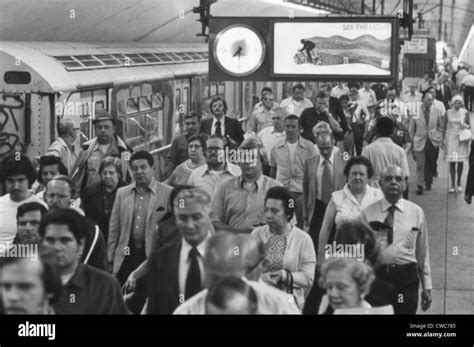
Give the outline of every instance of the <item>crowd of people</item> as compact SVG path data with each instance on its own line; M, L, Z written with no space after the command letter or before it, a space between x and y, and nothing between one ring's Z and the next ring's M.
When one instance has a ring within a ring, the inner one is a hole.
M470 141L458 135L470 127L466 96L472 91L460 89L443 74L436 82L428 76L418 84L412 83L401 96L396 86L319 83L308 100L303 84L294 84L292 95L278 103L271 89L266 86L245 125L227 115L226 100L216 96L210 103L211 118L204 120L194 111L184 116L185 133L175 136L165 166L166 180L156 180L154 156L144 150L133 152L116 133L116 118L106 111L98 112L93 122L96 136L79 148L73 145L78 135L73 122L63 118L58 125L58 137L35 167L29 157L17 152L7 156L1 161L0 180L4 195L0 197L0 311L7 314L302 314L335 314L351 311L365 314L381 306L387 313L416 314L419 305L425 312L432 302L427 220L421 207L408 200L409 156L411 151L416 161L416 194L430 190L437 173L438 148L444 148L445 159L450 163L451 193L462 191L463 161L469 157ZM465 197L469 204L474 191L474 170L468 174ZM20 255L30 248L37 251L37 257Z

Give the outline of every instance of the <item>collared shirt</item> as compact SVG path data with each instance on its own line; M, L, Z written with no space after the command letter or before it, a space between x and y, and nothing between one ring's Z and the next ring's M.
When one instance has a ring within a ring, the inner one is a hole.
M269 161L271 152L272 149L279 140L283 138L286 138L286 134L284 131L280 132L275 131L275 130L274 126L264 127L258 134L258 138L262 143L266 151L267 157Z
M294 97L290 97L285 99L281 102L280 107L284 109L287 113L288 114L294 114L298 116L299 117L305 109L314 107L313 106L313 104L309 99L303 98L303 100L298 102L292 98Z
M391 138L387 137L376 138L376 140L363 149L362 155L368 158L372 163L374 171L374 174L371 180L371 185L375 187L379 187L379 180L384 169L391 165L395 165L400 167L404 176L407 177L410 175L407 157L405 150L393 142Z
M406 104L413 103L417 103L422 101L422 94L417 91L415 91L415 94L411 94L411 93L409 90L403 94L402 101L406 103Z
M45 202L34 195L33 195L22 201L18 202L11 200L10 194L6 194L0 197L0 255L4 252L9 245L11 245L17 233L17 220L16 216L18 207L25 203L33 202L37 202L43 205L47 208L47 206Z
M57 303L53 305L54 309L57 314L127 314L127 310L124 303L121 289L117 280L107 272L99 270L90 266L79 263L75 273L64 287L63 295Z
M255 132L257 134L264 128L272 125L273 119L272 121L272 116L275 114L274 107L272 109L268 110L262 107L254 111L247 121L247 131L251 132Z
M232 227L239 228L251 228L265 224L264 207L264 200L267 192L271 187L282 186L279 182L262 174L256 182L256 190L252 191L248 191L244 185L243 176L234 177L224 182L218 187L213 200L213 209L217 218L222 222Z
M423 289L432 289L431 273L429 259L429 253L427 231L427 225L425 215L421 207L405 199L400 199L397 203L394 213L393 232L393 243L388 245L384 236L380 232L376 235L379 241L382 245L381 260L381 264L390 264L403 265L411 263L417 263L419 277L423 284ZM391 205L384 197L382 200L378 201L364 209L361 213L361 218L367 222L378 221L383 223L388 215L388 210Z
M266 284L262 280L256 281L251 281L245 278L241 278L255 291L257 298L257 314L302 314L294 302L288 301L288 294ZM173 314L206 314L206 302L208 291L209 290L205 289L200 292L176 308Z
M341 88L337 85L331 89L330 97L334 97L339 99L342 95L348 95L349 93L349 88L344 86Z
M377 201L382 199L384 197L382 191L378 188L367 186L365 194L362 198L361 202L354 196L349 187L347 182L343 189L332 193L332 197L327 206L319 237L318 264L322 264L325 258L325 254L324 250L334 225L336 225L336 228L344 222L358 218L362 210Z
M253 109L252 112L253 114L256 111L260 111L264 106L263 107L263 103L264 102L260 101L259 102L255 104ZM280 105L276 102L274 102L272 108L272 109L277 107Z
M152 176L152 179L146 189L139 189L137 185L133 188L135 193L133 222L132 235L135 245L135 247L140 248L144 247L145 239L146 227L146 223L147 209L151 198L151 194L157 195L157 185L155 180Z
M192 247L183 237L182 244L180 253L178 274L179 292L185 294L186 282L190 264L189 254ZM204 269L203 259L206 247L207 241L210 235L209 231L208 234L204 240L196 247L199 253L198 260L199 267L200 271L201 281L202 288L204 284Z
M321 156L319 162L317 170L317 185L318 183L317 198L319 200L321 200L322 186L323 182L322 181L322 177L323 175L325 158ZM329 165L331 173L331 177L334 178L334 169L335 151L333 146L333 149L329 158ZM333 182L332 181L334 187L334 180Z
M70 176L73 173L71 172L77 158L79 148L75 148L75 146L68 144L65 140L60 137L58 137L56 141L48 148L45 155L51 155L56 156L61 158L61 160L67 169Z
M286 139L283 139L278 142L271 151L270 160L270 167L277 167L276 180L278 181L291 192L295 192L302 193L303 176L306 159L316 154L312 142L306 140L299 136L297 142L295 143L296 147L295 154L292 156Z
M236 165L231 163L227 163L223 171L217 174L214 171L210 170L207 164L197 168L192 172L188 180L188 184L202 189L207 192L212 199L214 197L215 191L223 182L233 177L241 176L241 171L240 167Z
M367 106L371 104L376 104L377 99L376 96L375 91L369 88L368 91L366 88L362 88L358 90L359 96L359 101Z
M224 137L225 135L225 115L223 115L219 121L220 121L221 131L221 136ZM216 124L218 120L217 121L216 117L213 117L213 120L211 130L211 135L215 135L216 131Z

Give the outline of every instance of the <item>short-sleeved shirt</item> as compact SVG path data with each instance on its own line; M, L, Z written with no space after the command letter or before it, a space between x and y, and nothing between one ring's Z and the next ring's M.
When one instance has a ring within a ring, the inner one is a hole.
M313 103L308 99L304 98L303 100L298 102L291 97L285 99L281 102L280 107L284 109L287 113L288 114L296 114L294 115L300 116L305 109L313 107Z
M247 190L242 176L235 177L223 182L216 192L213 201L213 209L218 219L231 227L240 228L251 228L266 224L264 213L264 199L269 188L282 185L277 181L262 174L256 183L256 189L252 191Z
M202 189L207 192L212 199L214 197L215 191L223 182L231 178L236 177L241 175L241 171L240 167L234 164L228 163L222 172L217 173L214 171L210 170L207 164L197 168L193 171L189 177L188 184Z

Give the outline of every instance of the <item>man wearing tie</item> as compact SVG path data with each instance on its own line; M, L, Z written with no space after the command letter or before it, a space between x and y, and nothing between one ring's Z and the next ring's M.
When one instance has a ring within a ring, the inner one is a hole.
M417 184L418 188L416 193L420 196L423 192L423 181L427 190L431 190L431 186L433 181L433 174L435 171L436 156L437 148L443 143L444 137L443 114L441 110L433 106L433 95L426 91L423 96L423 102L417 115L411 118L409 128L410 137L413 139L413 148L415 153L417 173Z
M177 226L182 234L182 239L158 250L149 257L149 285L147 314L171 314L176 308L180 304L192 297L203 289L204 275L203 257L207 241L214 231L210 217L211 209L211 197L204 191L198 188L189 187L180 191L174 200L173 205Z
M394 286L396 295L393 299L394 314L416 314L418 302L418 289L420 280L422 286L421 307L424 312L430 307L432 300L431 294L432 284L430 267L426 219L423 210L417 205L402 198L405 183L402 170L397 166L389 166L383 171L380 183L384 198L365 208L361 213L361 219L372 226L379 225L377 236L377 244L381 247L380 260L381 264L376 273L377 279L386 281Z
M227 109L227 102L221 97L217 96L212 99L210 103L210 111L214 117L201 121L201 132L211 135L218 135L227 138L231 148L237 148L244 139L244 133L238 120L225 116Z
M322 133L315 139L320 153L307 159L306 160L303 178L303 217L305 229L309 228L309 234L312 237L316 252L318 249L319 235L327 205L333 192L342 189L346 181L344 174L345 161L341 152L334 150L334 140L332 135L327 133Z

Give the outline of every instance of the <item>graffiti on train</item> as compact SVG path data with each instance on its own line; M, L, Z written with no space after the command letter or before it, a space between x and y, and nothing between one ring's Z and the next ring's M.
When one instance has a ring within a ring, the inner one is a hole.
M4 157L8 153L12 151L22 151L25 145L21 143L20 135L20 129L22 124L18 124L23 120L20 119L22 112L23 114L24 102L20 95L8 94L1 94L0 103L0 159Z

